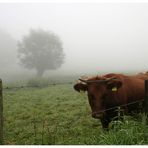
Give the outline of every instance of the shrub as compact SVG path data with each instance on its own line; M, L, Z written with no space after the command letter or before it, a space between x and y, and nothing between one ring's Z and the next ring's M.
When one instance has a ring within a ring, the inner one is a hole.
M49 80L43 79L30 79L27 84L27 86L34 87L45 87L49 85Z

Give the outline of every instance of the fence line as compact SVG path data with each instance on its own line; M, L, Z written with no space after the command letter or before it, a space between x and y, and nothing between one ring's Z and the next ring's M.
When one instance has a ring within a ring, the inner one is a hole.
M41 85L31 85L33 86L29 85L15 86L14 87L12 86L13 87L6 86L2 89L5 90L16 89L29 88L33 88L37 87L38 88L51 86L58 85L71 84L73 84L73 82L67 82L63 83L51 83L47 84L43 85L45 84Z

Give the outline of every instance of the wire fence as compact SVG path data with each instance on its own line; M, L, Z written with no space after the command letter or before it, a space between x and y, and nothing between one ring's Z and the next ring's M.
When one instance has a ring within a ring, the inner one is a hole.
M142 100L137 100L126 104L122 104L109 108L108 108L104 110L99 111L98 113L100 113L111 110L115 109L119 107L129 106L130 105L142 102L144 102L144 99L140 99Z

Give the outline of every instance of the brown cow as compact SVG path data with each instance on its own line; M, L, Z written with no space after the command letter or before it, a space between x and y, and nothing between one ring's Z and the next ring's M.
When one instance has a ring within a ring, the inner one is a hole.
M128 76L121 74L115 74L111 73L103 76L97 76L84 79L79 79L80 81L76 84L74 85L74 89L78 91L78 92L83 91L87 91L89 102L92 112L92 118L96 118L101 120L102 126L104 128L108 128L109 124L114 117L117 116L117 112L115 112L116 108L113 107L123 105L133 102L144 99L145 93L144 80L148 78L148 74L140 74L133 76ZM124 106L123 108L125 112L125 114L127 113L129 114L135 111L138 111L139 106L139 102L134 104ZM112 108L114 109L109 110L107 109Z

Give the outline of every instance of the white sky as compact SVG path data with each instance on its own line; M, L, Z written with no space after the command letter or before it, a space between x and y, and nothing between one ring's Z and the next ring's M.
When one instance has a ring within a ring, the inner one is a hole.
M10 33L16 40L20 40L22 36L27 34L30 28L36 29L41 28L46 30L50 30L58 34L63 42L65 54L66 54L65 64L59 70L67 71L75 73L84 72L105 71L109 72L118 71L143 71L148 70L148 3L54 3L5 3L0 3L0 28Z

